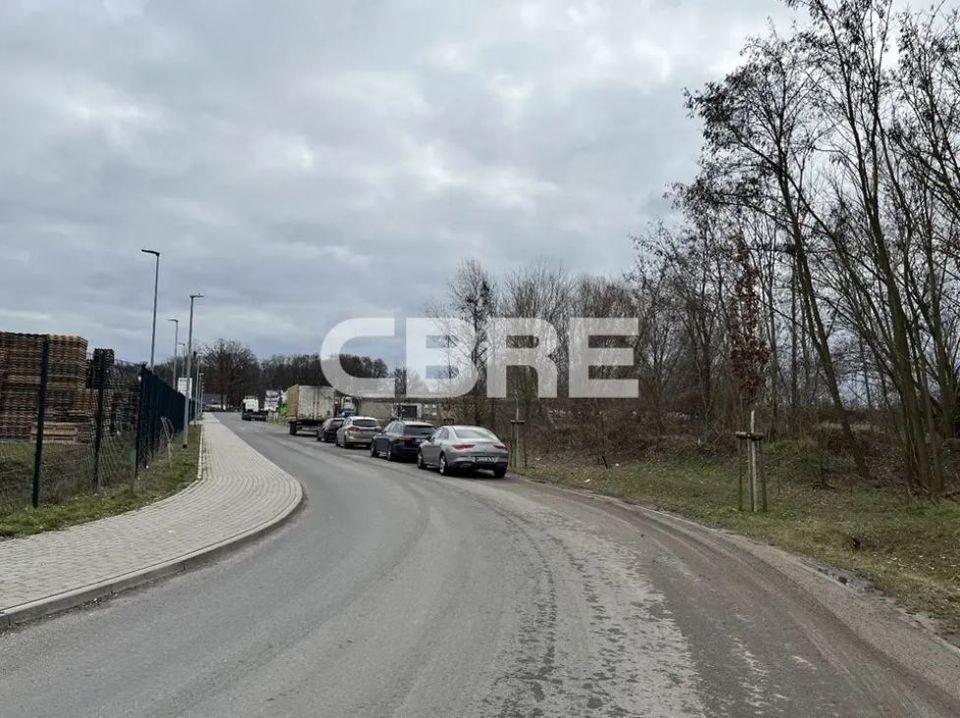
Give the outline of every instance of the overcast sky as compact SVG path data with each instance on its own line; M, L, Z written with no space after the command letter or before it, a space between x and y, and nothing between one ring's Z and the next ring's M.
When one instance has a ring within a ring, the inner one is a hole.
M560 259L573 271L618 274L631 262L630 238L663 210L665 184L692 176L699 132L682 107L682 87L696 87L734 66L744 39L784 12L774 0L4 0L0 10L0 329L79 334L133 362L149 355L153 267L142 246L161 250L159 356L172 353L172 316L185 319L190 291L208 295L198 309L197 336L204 342L221 336L246 342L259 354L317 351L325 329L347 316L417 315L440 293L459 259L474 256L494 270L509 270L540 256Z

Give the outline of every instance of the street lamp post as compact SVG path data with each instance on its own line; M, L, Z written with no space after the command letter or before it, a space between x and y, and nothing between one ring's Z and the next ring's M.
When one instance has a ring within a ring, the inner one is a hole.
M150 367L151 373L154 369L156 333L157 311L158 289L160 252L155 250L147 249L142 249L141 252L147 254L155 256L155 281L154 292L153 315L150 363Z
M192 354L193 322L194 316L194 306L195 300L203 297L203 294L190 294L190 312L188 340L186 359L187 363L185 376L188 378L188 385L192 372L191 362ZM185 394L183 425L183 441L182 445L185 450L188 447L189 429L189 422L190 396L192 392L188 390Z
M205 377L204 373L200 370L200 363L198 359L197 386L197 394L198 398L197 411L197 418L202 418L204 408L203 397L204 390L203 387Z
M175 337L173 361L172 381L172 385L175 391L177 388L178 363L179 331L179 319L168 319L168 321L175 324Z
M186 342L179 342L179 347L181 351L180 356L183 357L184 365L186 362L187 345ZM186 379L185 375L180 375L178 372L178 381Z
M198 352L194 351L193 354L193 360L196 364L196 371L193 392L195 403L194 422L195 424L201 410L200 405L202 399L200 391L201 363L199 359Z

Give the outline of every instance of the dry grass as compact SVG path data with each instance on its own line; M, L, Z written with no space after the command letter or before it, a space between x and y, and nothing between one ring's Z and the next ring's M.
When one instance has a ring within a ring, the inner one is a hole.
M191 430L190 448L184 451L176 441L171 451L171 459L168 463L166 455L160 455L151 467L142 471L135 487L128 483L107 488L98 493L86 493L55 503L42 505L38 508L20 508L5 514L0 514L0 537L22 536L59 529L136 509L176 493L196 479L199 456L199 443L200 429L194 426Z

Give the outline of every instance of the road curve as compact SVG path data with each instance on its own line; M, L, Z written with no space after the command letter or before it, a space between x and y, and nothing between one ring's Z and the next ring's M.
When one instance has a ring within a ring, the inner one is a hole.
M0 705L4 716L580 716L849 716L960 715L958 654L876 603L772 553L769 561L739 542L671 518L516 480L448 479L296 437L273 425L247 424L229 415L223 420L243 438L302 482L308 499L300 514L277 533L217 563L83 611L77 611L0 635ZM868 641L857 627L866 616L885 631Z

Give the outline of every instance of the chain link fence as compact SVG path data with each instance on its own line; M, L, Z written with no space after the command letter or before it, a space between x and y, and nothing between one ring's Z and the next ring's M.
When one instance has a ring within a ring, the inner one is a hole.
M142 366L116 361L112 350L96 349L88 356L86 340L78 337L0 333L0 516L28 507L60 503L73 497L123 485L136 486L140 469L150 464L158 453L165 452L171 439L183 429L185 397ZM194 402L190 402L190 420L194 412Z

